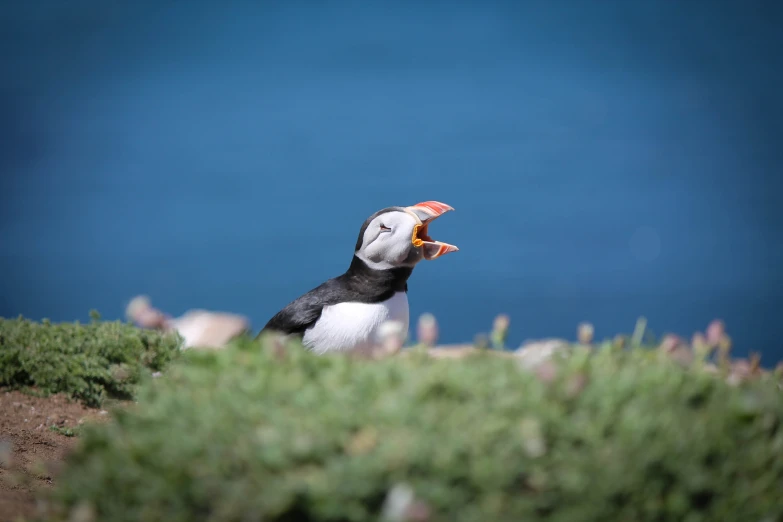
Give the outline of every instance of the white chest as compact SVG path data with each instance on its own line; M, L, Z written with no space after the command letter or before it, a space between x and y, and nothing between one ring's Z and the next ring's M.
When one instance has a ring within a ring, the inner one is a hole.
M403 331L406 335L409 327L409 310L407 294L399 291L386 301L373 304L354 302L347 302L325 307L319 319L314 326L304 332L303 344L315 352L321 354L333 351L343 351L366 350L370 349L374 343L378 327L387 320L400 321L403 325Z

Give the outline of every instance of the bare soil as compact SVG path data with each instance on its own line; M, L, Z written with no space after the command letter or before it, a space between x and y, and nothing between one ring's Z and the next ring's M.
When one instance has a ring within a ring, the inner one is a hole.
M77 437L67 436L51 429L54 425L62 429L73 428L88 420L100 420L108 417L103 410L88 408L61 395L39 397L0 388L0 522L14 522L24 519L32 519L37 513L36 491L51 487L64 458L78 441Z

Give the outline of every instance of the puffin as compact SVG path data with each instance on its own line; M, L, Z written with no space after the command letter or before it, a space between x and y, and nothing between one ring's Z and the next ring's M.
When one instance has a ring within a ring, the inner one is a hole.
M409 324L408 280L417 264L423 260L432 260L459 250L456 246L431 239L427 231L431 222L454 208L438 201L426 201L410 206L392 206L377 211L364 221L361 227L350 264L344 273L328 280L292 301L273 316L261 330L256 338L267 332L299 337L305 348L318 354L341 352L369 352L376 345L379 327L386 321L397 321L402 327L403 336L407 336Z

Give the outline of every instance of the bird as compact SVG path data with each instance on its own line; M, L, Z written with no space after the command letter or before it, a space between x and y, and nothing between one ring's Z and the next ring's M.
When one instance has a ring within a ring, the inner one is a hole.
M408 280L417 264L423 260L432 260L459 250L455 245L433 240L427 232L431 222L454 208L438 201L425 201L409 206L391 206L377 211L367 218L361 226L350 264L345 272L328 280L292 301L273 316L260 331L256 339L268 332L299 337L306 349L318 354L372 351L377 341L378 328L387 321L396 321L401 324L403 337L407 336L409 324Z

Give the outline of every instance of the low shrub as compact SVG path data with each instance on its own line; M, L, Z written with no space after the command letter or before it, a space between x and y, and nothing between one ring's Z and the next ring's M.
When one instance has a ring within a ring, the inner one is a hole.
M165 335L155 331L139 329L129 324L118 322L100 322L97 313L92 312L93 321L87 324L69 323L34 322L22 317L15 319L0 319L0 386L25 389L40 394L64 393L90 406L99 406L107 399L130 399L143 375L162 369L177 354L180 340L177 336Z
M78 449L72 454L52 496L48 516L57 521L77 516L85 520L138 521L333 521L422 520L458 522L542 520L564 522L620 520L783 521L783 403L777 377L770 373L734 386L710 373L660 357L648 350L574 349L570 357L559 358L544 372L524 371L515 359L480 353L458 360L433 359L416 353L376 361L308 354L293 344L283 351L261 343L244 340L223 351L186 353L163 377L141 386L138 408L114 411L112 423L83 427Z

